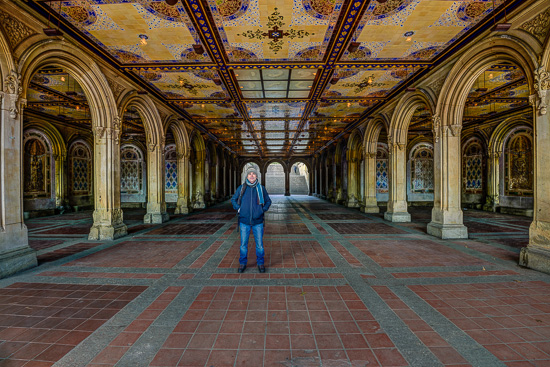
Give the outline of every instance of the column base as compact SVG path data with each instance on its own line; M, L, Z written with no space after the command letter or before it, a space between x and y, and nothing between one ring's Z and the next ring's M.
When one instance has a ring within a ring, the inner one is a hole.
M291 196L290 193L291 192L286 192L285 191L284 196Z
M395 223L404 222L409 222L411 221L411 217L409 213L407 212L385 212L384 215L384 219L391 222L397 222Z
M468 232L467 227L461 224L445 224L430 222L427 226L427 233L433 236L443 239L468 239Z
M519 265L522 266L546 273L550 273L550 250L542 247L531 245L526 246L521 249L519 260Z
M377 206L365 206L361 207L361 212L366 213L378 213L380 212L380 208Z
M160 213L156 212L158 213L146 213L144 217L144 223L153 224L158 224L166 222L169 220L169 214L166 212Z
M113 225L93 225L91 229L90 228L90 233L88 239L91 240L113 240L127 235L127 226L123 223L119 224Z
M0 278L4 278L8 276L27 269L37 266L37 262L36 251L30 247L26 246L15 250L6 252L0 253Z
M184 205L179 205L181 206L177 206L175 210L175 214L187 214L191 212L191 210L188 206Z

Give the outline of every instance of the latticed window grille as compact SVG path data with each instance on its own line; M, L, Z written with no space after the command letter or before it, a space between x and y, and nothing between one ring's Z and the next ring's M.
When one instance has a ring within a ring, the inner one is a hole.
M533 169L534 164L533 156L531 131L519 130L509 137L506 145L505 156L505 194L508 196L533 196Z
M410 157L411 157L411 192L416 193L433 193L434 183L433 160L433 149L431 145L425 144L419 144L412 149Z
M388 193L389 184L388 175L388 152L386 144L378 144L377 150L376 163L376 185L377 193Z
M169 199L171 199L175 194L175 199L177 200L178 189L177 187L178 183L177 176L178 175L177 168L177 156L176 147L173 143L165 147L165 187L166 201L173 201Z
M92 184L91 180L92 176L92 156L89 147L83 142L77 141L70 146L69 153L70 158L69 165L70 175L71 179L70 188L73 195L90 195L92 191Z
M50 143L46 136L41 132L37 130L29 130L24 133L23 140L24 153L23 164L23 188L25 197L40 198L52 197L52 179L51 175L52 157L52 152Z
M122 147L121 156L121 193L128 194L141 194L143 190L143 157L141 152L137 147L130 145Z
M482 193L483 185L483 172L484 166L483 149L481 143L476 140L468 144L464 149L463 162L463 189L465 193L473 194L478 193Z

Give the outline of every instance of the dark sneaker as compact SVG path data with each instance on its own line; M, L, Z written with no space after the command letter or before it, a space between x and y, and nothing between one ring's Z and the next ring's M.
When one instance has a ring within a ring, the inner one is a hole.
M258 269L260 273L265 273L265 269L266 270L264 265L258 265Z
M246 267L246 265L241 264L238 269L238 273L243 273L245 271Z

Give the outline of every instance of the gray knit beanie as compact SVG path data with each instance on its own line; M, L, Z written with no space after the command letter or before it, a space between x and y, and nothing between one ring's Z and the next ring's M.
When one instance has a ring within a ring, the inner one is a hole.
M246 171L246 177L248 177L248 174L252 172L254 172L254 173L258 178L258 172L256 168L254 167L249 167Z

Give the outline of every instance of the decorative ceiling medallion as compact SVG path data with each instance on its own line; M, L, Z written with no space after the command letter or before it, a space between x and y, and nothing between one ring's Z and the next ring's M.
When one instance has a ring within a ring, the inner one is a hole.
M492 3L488 2L472 2L465 4L461 5L457 11L457 17L461 20L466 21L477 18L482 15L487 11L492 9Z
M219 12L224 18L224 20L233 20L238 18L246 12L248 8L249 4L249 0L218 0L216 5Z
M64 13L74 21L81 24L85 26L89 26L95 23L97 19L96 14L91 5L86 1L73 1L70 5L72 6L62 6L61 9L63 13Z
M407 7L413 0L389 0L384 3L379 3L373 8L372 15L376 18L374 19L379 19L386 18L395 14Z
M238 47L234 47L230 52L231 55L235 61L249 61L247 62L256 61L260 59L251 51L243 48Z
M178 77L178 83L176 84L168 84L167 87L173 89L183 89L187 90L190 94L197 95L198 93L198 89L203 89L210 88L210 86L205 84L193 84L186 78L179 76Z
M134 53L128 51L117 49L116 48L113 52L116 58L117 58L123 63L135 63L139 62L144 61L143 57Z
M157 16L162 19L174 22L183 22L184 20L177 6L172 6L168 5L165 1L138 0L139 3L148 11L152 14Z
M316 18L321 19L329 19L329 18L333 11L335 6L335 0L302 0L303 7L308 14Z
M256 39L261 40L267 38L272 40L268 43L269 47L275 54L283 48L282 42L278 42L285 37L292 39L296 38L300 39L314 34L315 33L310 33L304 30L289 29L287 32L279 28L284 26L287 23L283 23L284 17L278 12L278 8L274 8L274 12L268 17L267 27L271 29L266 33L259 29L255 31L248 30L245 32L237 35L252 39Z

